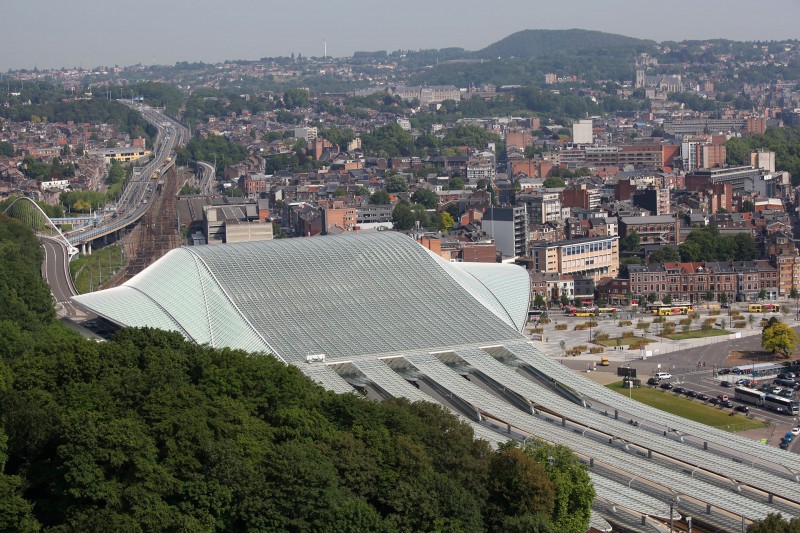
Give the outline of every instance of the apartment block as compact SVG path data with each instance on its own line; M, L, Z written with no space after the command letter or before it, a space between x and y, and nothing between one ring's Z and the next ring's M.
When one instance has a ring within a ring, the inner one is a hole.
M619 226L620 236L624 238L634 231L639 235L641 245L662 245L669 244L676 245L680 243L680 222L678 219L668 215L661 216L631 217L621 217Z
M599 237L595 238L586 238L555 242L534 242L531 247L533 263L533 271L592 278L596 283L603 277L615 277L619 269L619 237Z

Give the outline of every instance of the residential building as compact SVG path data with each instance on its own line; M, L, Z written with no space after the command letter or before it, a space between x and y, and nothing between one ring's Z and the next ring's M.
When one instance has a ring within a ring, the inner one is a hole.
M591 119L582 119L577 122L573 123L573 143L577 145L586 144L593 144L593 124Z
M776 268L765 261L746 261L744 262L720 262L672 263L641 265L629 265L630 289L632 294L645 296L654 293L661 300L668 296L677 301L697 303L707 301L719 301L723 293L728 301L753 301L759 298L759 294L764 290L769 298L776 298L779 292L779 286Z
M668 215L660 216L630 217L621 217L619 228L620 237L624 238L634 230L639 235L640 245L662 245L669 244L676 245L680 243L680 221L675 217Z
M495 245L504 257L519 257L527 254L527 232L528 220L526 207L524 205L517 207L491 207L483 214L482 229L495 240Z

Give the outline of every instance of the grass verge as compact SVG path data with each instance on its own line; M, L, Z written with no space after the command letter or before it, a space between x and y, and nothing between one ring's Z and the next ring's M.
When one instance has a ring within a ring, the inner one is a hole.
M620 346L627 346L631 344L646 344L656 342L654 339L632 336L630 337L617 337L593 341L596 343L607 347Z
M119 244L114 244L93 251L91 255L77 257L70 262L70 272L76 289L79 294L83 294L97 290L116 273L124 263L124 258Z
M731 417L732 409L721 409L702 401L690 399L672 392L646 387L630 389L623 389L621 381L607 385L611 390L626 395L630 394L632 398L645 404L688 419L706 424L727 431L734 432L766 427L766 423L759 420L747 418L744 414L737 413Z
M672 340L683 340L728 335L732 333L726 330L712 329L707 331L699 330L694 330L687 332L678 332L662 336Z

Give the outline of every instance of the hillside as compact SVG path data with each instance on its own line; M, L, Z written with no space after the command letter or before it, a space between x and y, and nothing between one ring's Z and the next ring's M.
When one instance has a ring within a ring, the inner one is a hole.
M579 29L567 30L525 30L517 32L474 53L478 57L486 59L515 57L521 59L531 59L557 53L606 50L646 51L655 45L655 41L645 40L615 34Z

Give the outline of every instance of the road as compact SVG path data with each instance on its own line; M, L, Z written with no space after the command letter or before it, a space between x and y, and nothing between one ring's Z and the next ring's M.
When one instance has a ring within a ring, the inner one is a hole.
M45 253L45 258L42 267L42 273L50 288L56 303L56 310L67 316L73 316L77 313L70 299L76 293L69 272L69 256L66 246L62 241L48 238L43 238L41 242Z
M197 164L201 175L198 181L198 185L203 195L213 195L216 183L215 176L215 168L213 165L206 162L198 161Z
M81 228L65 235L72 245L84 243L116 231L137 222L148 209L159 180L152 179L153 173L160 177L174 162L174 152L175 147L185 144L188 139L188 130L182 125L153 108L130 101L119 101L139 111L147 121L157 128L158 132L151 161L139 169L129 180L113 212L108 214L96 227Z

